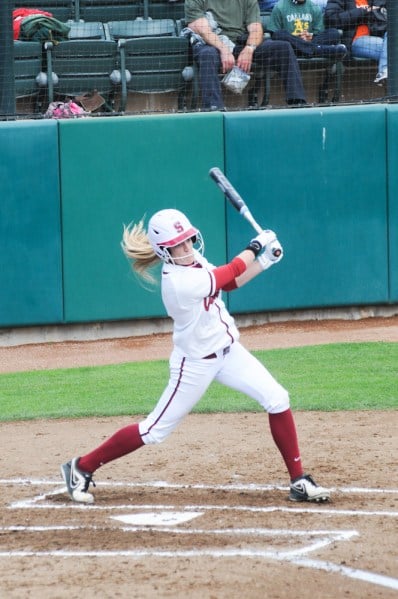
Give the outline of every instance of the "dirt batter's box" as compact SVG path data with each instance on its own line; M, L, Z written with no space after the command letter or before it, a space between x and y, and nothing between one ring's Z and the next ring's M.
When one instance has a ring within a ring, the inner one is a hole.
M90 506L71 503L58 481L44 480L9 479L0 481L3 490L2 497L6 501L3 520L7 523L0 527L2 533L15 532L12 544L8 535L1 535L7 540L0 550L0 558L58 556L62 546L62 556L75 558L94 557L128 557L138 559L148 556L171 557L210 557L215 559L228 557L257 558L287 562L301 566L336 573L389 589L398 590L398 579L376 573L322 560L316 559L313 554L341 542L348 542L362 534L357 529L327 528L320 526L325 520L341 523L343 517L355 517L360 529L361 519L374 516L397 519L398 513L386 509L370 511L344 509L344 495L378 493L381 503L398 494L398 490L350 489L336 489L341 495L338 508L320 506L288 507L283 499L288 489L267 485L182 485L162 483L102 483L101 502ZM294 518L295 528L286 526L286 517L289 513ZM272 528L262 526L272 513ZM285 527L275 528L282 513ZM104 532L110 549L104 549ZM281 501L276 503L277 493L281 492ZM25 524L28 511L30 524Z

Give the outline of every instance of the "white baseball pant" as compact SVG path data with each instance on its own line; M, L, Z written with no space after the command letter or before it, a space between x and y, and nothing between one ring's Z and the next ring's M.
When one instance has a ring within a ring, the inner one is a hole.
M144 444L160 443L173 431L184 417L189 413L204 394L213 380L217 381L231 388L239 391L254 399L269 413L279 413L285 411L289 408L289 394L273 377L261 362L256 358L238 342L234 342L227 350L217 352L217 357L208 359L190 359L184 356L176 349L172 352L169 363L170 367L170 378L167 386L154 409L139 425L139 431Z

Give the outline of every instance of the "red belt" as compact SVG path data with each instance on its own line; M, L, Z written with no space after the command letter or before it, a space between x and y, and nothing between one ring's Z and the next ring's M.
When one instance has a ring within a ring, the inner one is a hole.
M214 359L218 357L217 354L218 353L213 352L213 353L208 355L201 359ZM222 351L223 356L227 355L230 351L230 346L226 346Z

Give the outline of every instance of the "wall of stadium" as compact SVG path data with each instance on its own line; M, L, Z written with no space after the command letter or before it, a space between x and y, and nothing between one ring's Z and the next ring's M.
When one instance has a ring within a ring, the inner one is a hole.
M234 314L373 304L392 304L398 302L398 171L398 106L377 105L291 110L138 116L52 121L0 122L0 327L111 321L163 317L165 313L158 293L143 288L132 273L119 247L123 225L166 206L182 209L201 230L206 242L206 255L215 263L224 263L246 245L254 231L224 202L221 193L208 176L209 168L219 165L235 184L260 222L277 231L286 253L282 264L227 299Z

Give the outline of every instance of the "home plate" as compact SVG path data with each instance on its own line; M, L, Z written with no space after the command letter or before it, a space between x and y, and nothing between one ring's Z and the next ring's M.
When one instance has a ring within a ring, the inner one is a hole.
M111 517L114 519L130 525L164 526L171 526L180 524L188 521L202 515L204 512L176 512L166 511L164 512L152 512L129 514Z

